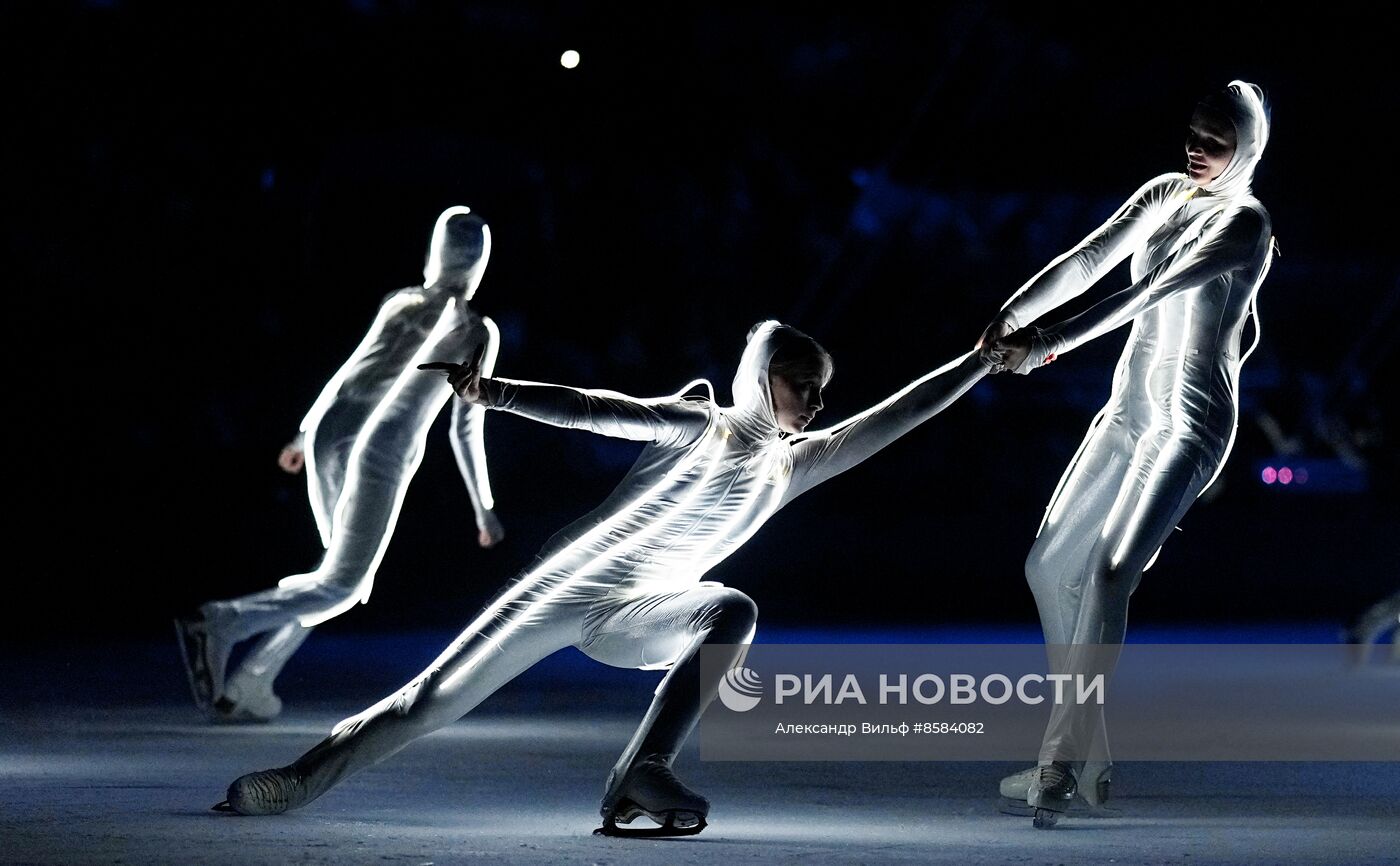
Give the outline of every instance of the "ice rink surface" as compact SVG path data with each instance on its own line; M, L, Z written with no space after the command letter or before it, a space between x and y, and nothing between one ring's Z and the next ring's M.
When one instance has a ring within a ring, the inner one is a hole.
M741 863L1340 864L1400 863L1400 765L1392 763L1130 763L1118 765L1119 819L1068 819L1048 833L996 811L998 778L1024 765L1004 763L702 763L691 747L677 765L682 778L713 801L709 828L698 837L674 840L619 840L592 836L604 779L649 699L658 674L604 669L567 650L512 684L472 715L353 778L298 813L250 819L208 811L230 780L247 771L286 764L325 735L336 721L392 690L435 654L447 635L371 637L316 635L278 685L288 707L281 720L262 726L218 727L203 724L188 701L173 642L9 653L0 666L5 688L0 701L0 861L7 863L307 863L737 864Z

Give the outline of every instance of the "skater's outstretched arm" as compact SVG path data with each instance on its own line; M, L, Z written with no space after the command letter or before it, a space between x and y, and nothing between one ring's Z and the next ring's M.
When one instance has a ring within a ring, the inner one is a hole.
M711 417L706 402L684 399L678 395L644 399L602 389L588 389L507 379L483 378L481 374L484 346L470 362L461 365L443 362L421 365L419 369L445 372L455 392L466 402L510 412L555 426L585 430L613 437L670 444L678 444L698 438L709 425Z
M806 490L858 464L949 406L987 373L992 362L973 350L916 380L878 404L830 428L796 436L792 446L794 459L793 476L784 499L790 500Z
M488 407L507 411L559 427L588 430L602 435L641 441L651 441L675 444L697 438L708 426L711 416L703 401L681 399L675 396L643 399L607 390L579 388L506 379L482 379L482 388Z
M1222 215L1217 224L1170 256L1132 285L1106 298L1078 315L1047 328L1020 332L995 344L1007 350L1008 368L1025 374L1045 363L1047 358L1065 353L1081 344L1119 327L1179 292L1201 286L1222 275L1257 263L1261 255L1267 255L1271 230L1269 218L1262 210L1246 205L1236 205ZM1016 364L1022 349L1026 351L1024 363Z
M494 500L490 483L484 445L484 426L485 406L467 403L463 400L454 400L452 408L452 449L472 503L481 546L492 547L503 538L504 532L494 513ZM485 346L481 364L483 375L489 377L493 371L498 355L500 339L498 329L491 319L483 317L473 335L472 344Z
M1051 262L1007 300L998 316L984 334L979 347L1004 334L1029 324L1051 310L1081 294L1131 254L1151 233L1169 212L1172 197L1183 185L1184 175L1171 173L1154 178L1136 191L1116 213L1074 247Z

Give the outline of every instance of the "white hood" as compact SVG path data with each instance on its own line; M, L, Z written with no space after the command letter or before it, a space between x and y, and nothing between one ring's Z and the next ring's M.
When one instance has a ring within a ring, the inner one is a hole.
M439 287L463 291L465 300L471 300L482 278L490 255L491 239L489 227L483 219L464 206L453 206L444 211L436 222L424 271L424 287L429 288Z
M1224 89L1203 99L1200 104L1220 113L1230 120L1235 128L1237 140L1235 154L1225 170L1213 181L1202 188L1205 192L1231 198L1249 193L1253 175L1269 138L1269 121L1262 90L1255 85L1236 79Z
M776 350L772 339L774 332L781 324L775 320L765 320L751 331L732 384L734 406L724 411L736 433L748 442L757 443L778 438L780 431L773 406L769 376L769 364Z

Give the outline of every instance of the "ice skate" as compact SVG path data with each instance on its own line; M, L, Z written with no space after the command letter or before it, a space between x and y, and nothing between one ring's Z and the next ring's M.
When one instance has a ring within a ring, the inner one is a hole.
M631 768L622 780L612 779L602 805L603 826L594 831L597 835L647 837L698 835L707 825L709 802L679 781L669 766L658 761L644 761ZM659 826L622 829L618 824L627 824L644 814Z
M232 812L242 815L266 815L277 814L300 807L308 800L300 776L290 767L248 773L234 781L228 788L226 800L212 807L214 811Z
M182 658L196 707L211 720L216 718L215 706L223 695L224 679L230 648L220 635L210 619L202 610L194 617L175 619L175 626Z
M1113 764L1089 763L1080 772L1081 782L1066 814L1077 817L1103 818L1121 817L1122 809L1106 805L1110 798L1113 769ZM1037 768L1031 767L1003 778L1000 784L1000 812L1020 817L1034 817L1035 809L1028 804L1029 790Z
M1034 770L1027 798L1028 805L1034 809L1034 826L1038 829L1049 829L1055 827L1058 821L1068 810L1077 793L1077 784L1072 767L1067 762L1057 761L1048 764L1038 765Z
M236 676L230 679L222 695L213 703L211 719L219 724L257 724L269 722L281 713L282 701L272 690L270 685L259 683L249 686Z

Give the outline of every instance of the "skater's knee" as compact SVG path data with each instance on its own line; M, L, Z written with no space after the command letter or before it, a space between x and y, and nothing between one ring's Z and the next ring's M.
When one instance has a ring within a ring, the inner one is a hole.
M756 624L758 615L756 604L752 599L740 591L726 587L719 592L710 604L708 613L709 641L715 643L743 643L749 640Z
M324 610L336 609L353 604L357 600L361 590L360 575L343 573L335 568L324 567L313 572L289 576L278 582L279 589L293 594L300 604L315 605Z
M1033 591L1047 585L1051 581L1048 565L1042 553L1037 549L1033 549L1027 557L1024 564L1024 570L1025 578L1029 586Z

